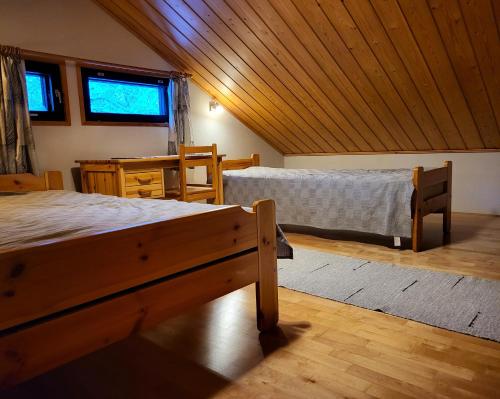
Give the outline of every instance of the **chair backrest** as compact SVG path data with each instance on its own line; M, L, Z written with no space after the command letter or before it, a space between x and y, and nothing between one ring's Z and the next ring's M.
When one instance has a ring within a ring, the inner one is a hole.
M217 145L213 144L210 146L186 146L182 144L179 147L179 177L180 183L181 199L186 200L188 195L187 190L187 169L195 167L206 167L207 173L212 175L211 184L213 191L214 189L216 193L218 189L218 173L211 173L217 170Z

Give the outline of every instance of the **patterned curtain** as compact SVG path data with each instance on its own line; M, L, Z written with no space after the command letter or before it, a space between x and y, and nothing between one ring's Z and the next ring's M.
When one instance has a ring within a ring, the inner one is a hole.
M35 151L27 100L27 94L25 78L25 65L20 56L20 49L6 46L0 46L0 174L21 173L38 173Z
M178 149L180 144L192 145L191 134L190 107L190 100L188 82L186 77L175 77L170 79L168 90L169 112L168 154L178 154Z

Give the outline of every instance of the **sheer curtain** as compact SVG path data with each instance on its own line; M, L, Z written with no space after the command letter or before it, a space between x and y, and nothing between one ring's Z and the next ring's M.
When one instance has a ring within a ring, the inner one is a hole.
M180 144L192 145L190 113L190 101L188 81L186 77L172 77L170 81L168 89L169 113L168 151L168 154L178 154L178 149Z
M0 174L19 173L24 173L28 172L38 174L38 168L36 160L35 149L28 107L28 103L25 76L25 65L20 55L20 49L7 46L0 46Z

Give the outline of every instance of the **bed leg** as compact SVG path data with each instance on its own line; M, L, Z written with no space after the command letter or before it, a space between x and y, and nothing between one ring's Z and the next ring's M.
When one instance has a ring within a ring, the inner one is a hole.
M413 182L415 190L415 199L413 215L412 232L412 248L414 252L420 252L422 245L423 223L423 197L422 176L424 171L423 167L415 167L413 170Z
M256 201L253 205L254 213L256 211L258 240L259 279L256 283L257 326L260 331L266 331L271 329L276 326L279 317L278 308L277 273L276 232L275 207L274 201L270 200Z
M451 214L452 182L452 161L445 161L444 164L448 171L448 175L447 180L444 184L445 184L445 188L447 195L447 202L446 207L443 211L443 233L446 235L450 233L451 229Z
M421 250L422 245L423 223L423 218L420 213L420 215L415 214L413 221L412 234L412 248L414 252L420 252Z

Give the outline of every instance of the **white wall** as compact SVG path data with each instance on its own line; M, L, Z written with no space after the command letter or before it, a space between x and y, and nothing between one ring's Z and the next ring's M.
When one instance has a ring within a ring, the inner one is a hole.
M0 44L16 46L32 50L132 66L165 70L173 69L168 63L117 22L91 0L0 0ZM58 169L64 172L65 188L73 188L70 168L77 166L74 161L78 159L97 159L124 156L160 155L166 153L167 131L162 127L81 126L76 75L76 69L72 63L68 63L67 68L72 126L37 126L33 127L36 147L41 169ZM262 153L262 163L271 166L282 166L284 157L227 112L215 117L208 114L209 97L195 84L191 85L193 134L196 144L218 143L219 149L231 158L246 156L253 152Z
M313 168L324 169L331 168L336 169L371 168L412 168L416 166L441 166L445 160L453 160L453 168L452 207L454 211L493 214L500 215L500 153L495 151L490 153L444 153L422 154L389 154L355 155L317 156L286 156L284 163L286 168Z

